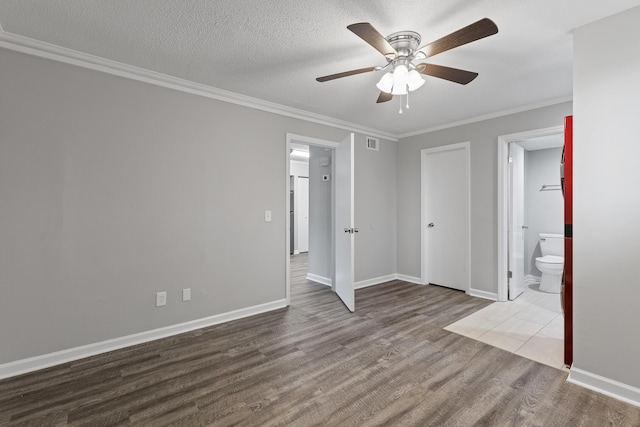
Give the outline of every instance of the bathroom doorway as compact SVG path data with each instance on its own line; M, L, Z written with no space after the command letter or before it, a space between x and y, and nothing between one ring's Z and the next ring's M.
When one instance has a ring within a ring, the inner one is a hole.
M528 194L538 206L537 210L544 210L550 200L549 195L557 199L562 199L559 183L560 155L545 168L549 182L541 182L539 177L527 180L526 175L527 156L529 161L537 157L553 157L552 152L544 152L545 156L531 153L548 149L562 150L564 127L559 126L498 137L498 282L498 301L509 301L509 278L510 274L509 245L510 236L519 238L522 243L522 278L522 288L541 277L535 266L535 255L540 256L538 233L550 233L559 225L558 233L563 233L563 210L550 220L555 222L549 225L549 221L539 221L543 217L536 214L536 209L528 213L526 199ZM522 158L521 183L517 185L523 191L521 224L510 220L511 182L512 153L508 150L516 145L522 149ZM532 207L532 200L527 204ZM554 173L558 176L549 176ZM519 229L519 235L515 235ZM531 224L526 223L533 220Z
M499 276L498 301L506 301L505 306L524 325L518 338L525 341L515 352L540 361L543 354L551 357L551 366L562 365L564 345L564 319L562 314L560 290L559 284L556 293L540 289L541 267L546 271L546 267L535 260L542 257L540 234L564 235L564 202L560 183L560 166L565 129L561 126L500 137L498 143L499 162L498 221L498 233Z
M562 196L560 180L560 160L562 156L563 134L555 134L541 137L537 137L509 143L509 187L508 198L509 212L507 221L508 225L508 269L511 273L507 294L508 300L515 300L525 290L540 283L542 275L548 271L536 260L547 254L545 250L552 240L552 235L561 239L564 231L564 200ZM562 270L561 265L558 270L558 280L557 287L543 285L543 291L560 294L560 277ZM562 251L550 255L564 256Z

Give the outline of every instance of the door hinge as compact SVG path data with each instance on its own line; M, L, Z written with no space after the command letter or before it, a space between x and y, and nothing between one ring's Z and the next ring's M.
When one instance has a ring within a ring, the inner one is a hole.
M512 271L508 271L507 274L507 278L510 279L514 276L513 275Z

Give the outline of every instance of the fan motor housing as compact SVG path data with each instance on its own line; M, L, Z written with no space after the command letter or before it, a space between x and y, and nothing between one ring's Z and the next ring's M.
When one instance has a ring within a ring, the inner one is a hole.
M419 46L421 41L421 37L419 33L412 31L399 31L391 34L385 38L393 48L397 51L399 56L405 57L410 56L413 52L417 50Z

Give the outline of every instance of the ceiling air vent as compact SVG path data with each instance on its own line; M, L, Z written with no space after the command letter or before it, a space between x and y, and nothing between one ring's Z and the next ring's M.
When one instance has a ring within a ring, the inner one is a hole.
M367 136L366 139L366 145L367 149L378 151L379 151L379 141L378 139Z

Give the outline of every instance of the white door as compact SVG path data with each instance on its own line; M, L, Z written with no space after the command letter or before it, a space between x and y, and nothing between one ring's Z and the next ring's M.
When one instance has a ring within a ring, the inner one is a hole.
M298 227L297 233L298 239L298 249L299 253L308 252L309 248L309 177L298 177L298 184L296 193L298 197L298 219L297 223Z
M509 143L509 189L508 193L509 197L508 232L509 237L508 239L509 253L508 268L512 276L508 279L508 299L513 300L523 292L524 284L524 233L525 229L524 220L524 149L516 143Z
M354 236L355 232L354 223L354 135L350 134L335 150L335 219L334 223L335 241L335 275L334 280L336 292L348 309L353 312L355 308L354 275Z
M469 203L468 142L432 149L423 150L423 221L424 227L423 258L423 282L466 291L469 287Z

